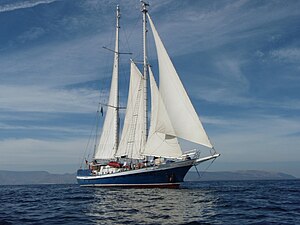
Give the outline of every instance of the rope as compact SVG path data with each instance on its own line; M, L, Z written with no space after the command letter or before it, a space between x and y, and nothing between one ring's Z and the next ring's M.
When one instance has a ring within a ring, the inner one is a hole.
M92 129L91 129L88 141L86 145L84 153L83 153L80 165L80 168L82 168L83 164L84 160L85 162L85 157L87 154L88 149L91 142L91 141L95 127L95 124ZM95 121L97 125L98 115L99 106L98 105L98 109L95 117L93 123L94 125L95 123ZM87 158L89 158L90 154L90 153L89 151Z
M206 170L202 170L204 171L200 174L196 165L194 165L195 168L200 179L202 178L205 172L206 172L216 159L215 157L211 162L205 169Z

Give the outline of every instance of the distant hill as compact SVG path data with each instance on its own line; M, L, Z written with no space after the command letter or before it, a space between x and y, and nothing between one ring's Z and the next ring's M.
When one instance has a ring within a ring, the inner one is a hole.
M204 173L200 171L201 178L199 178L199 176L197 172L190 172L186 175L185 180L186 181L203 181L224 180L272 180L293 179L297 179L297 178L291 175L283 173L278 172L274 172L255 170L239 170L241 171L237 171L229 172L231 171L215 172L204 172Z
M50 174L49 172L43 171L8 171L0 170L0 185L11 185L32 184L71 184L76 182L76 175L74 174Z
M35 184L72 184L76 183L76 174L52 174L48 172L44 171L23 171L25 172L17 171L8 171L0 170L0 185L12 185ZM252 170L245 170L241 171L237 171L231 172L227 171L221 172L207 172L203 173L200 171L201 177L200 179L197 172L190 172L185 176L185 181L201 181L224 180L265 180L288 179L297 179L296 177L286 174L282 173L262 171Z

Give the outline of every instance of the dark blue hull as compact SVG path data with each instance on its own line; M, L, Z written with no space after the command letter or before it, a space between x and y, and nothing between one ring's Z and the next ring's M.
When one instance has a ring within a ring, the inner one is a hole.
M151 168L134 170L112 174L97 176L91 174L91 170L83 170L81 169L77 171L77 180L79 185L84 186L114 187L163 187L174 188L179 187L179 185L183 180L186 174L189 170L193 164L191 162L172 166L166 166Z

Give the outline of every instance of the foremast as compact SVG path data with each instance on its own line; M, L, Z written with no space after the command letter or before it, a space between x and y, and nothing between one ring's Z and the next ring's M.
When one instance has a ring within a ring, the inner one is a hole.
M109 98L108 103L103 105L107 106L107 110L100 139L98 145L95 149L94 155L93 159L103 159L107 160L114 159L119 145L120 122L119 115L119 65L119 32L120 26L119 22L120 16L120 12L119 5L117 5L116 12L116 31L115 50L107 49L114 52L114 59L112 75Z

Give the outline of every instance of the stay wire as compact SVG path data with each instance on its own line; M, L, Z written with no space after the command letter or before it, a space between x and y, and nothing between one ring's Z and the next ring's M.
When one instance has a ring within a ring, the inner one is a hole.
M90 154L90 152L87 154L88 150L90 145L94 130L95 126L93 126L93 129L91 129L88 141L86 145L85 150L81 159L80 169L81 167L82 169L83 163L85 158L88 158L89 158ZM93 124L97 123L95 124L97 124L98 119L98 115L99 107L96 114L96 115L93 121ZM88 156L87 157L85 156L87 155Z
M206 173L209 168L213 163L216 159L217 158L214 158L207 167L203 170L201 174L200 174L196 165L194 165L195 168L200 179L202 178L205 173Z

